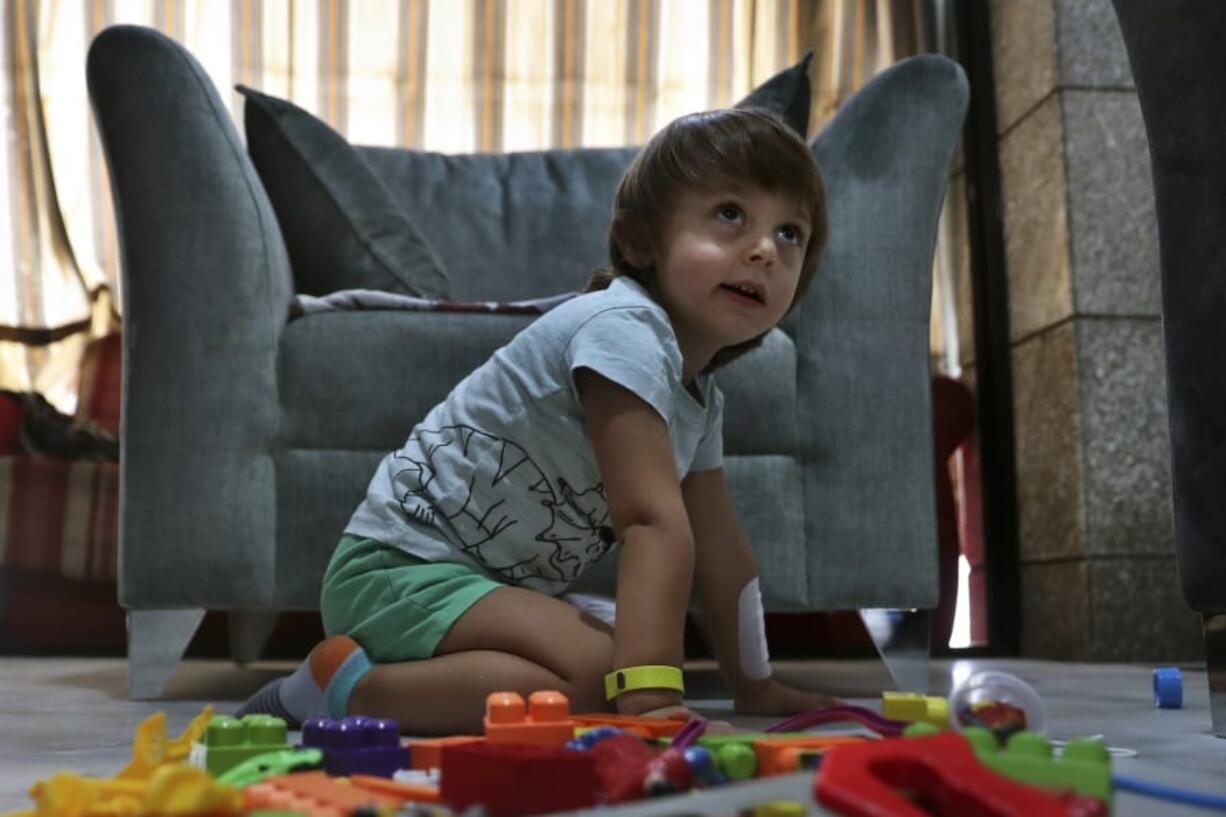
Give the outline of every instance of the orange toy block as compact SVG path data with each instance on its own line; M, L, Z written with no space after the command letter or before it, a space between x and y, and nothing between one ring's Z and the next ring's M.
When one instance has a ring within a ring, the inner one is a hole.
M674 736L685 725L686 721L608 713L595 713L593 714L572 715L571 719L578 727L588 727L609 726L622 729L646 738L655 739Z
M865 742L866 738L855 736L816 736L804 737L754 740L751 744L757 758L758 767L757 776L762 777L794 773L800 769L800 759L802 754L823 752L835 746Z
M526 708L522 696L514 692L494 692L487 697L487 708L484 722L486 741L495 744L522 744L538 746L562 746L574 737L575 724L570 716L568 699L563 693L551 690L532 692Z
M486 739L482 737L462 735L436 738L413 740L409 742L411 769L423 771L441 768L441 757L444 747L474 743L484 743Z
M302 812L313 817L345 817L358 808L369 806L395 808L404 803L403 799L356 787L320 772L305 772L274 777L243 789L245 808Z
M403 802L441 803L439 787L425 784L406 784L371 775L354 774L349 779L353 786L391 796Z

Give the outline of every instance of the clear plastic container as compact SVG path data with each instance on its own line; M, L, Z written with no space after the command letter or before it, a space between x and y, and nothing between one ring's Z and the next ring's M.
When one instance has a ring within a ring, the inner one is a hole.
M952 723L959 729L975 726L985 726L1003 739L1021 729L1043 734L1046 726L1046 708L1038 692L1024 680L1010 673L999 671L981 671L971 675L950 694L950 715Z

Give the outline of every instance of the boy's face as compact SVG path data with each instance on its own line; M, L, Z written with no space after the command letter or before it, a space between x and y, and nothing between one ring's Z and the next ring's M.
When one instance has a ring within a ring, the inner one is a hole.
M694 352L711 354L723 347L745 342L775 326L787 311L795 293L810 233L810 220L800 201L786 194L753 187L683 192L662 228L648 260L655 263L659 289L683 346L688 341Z

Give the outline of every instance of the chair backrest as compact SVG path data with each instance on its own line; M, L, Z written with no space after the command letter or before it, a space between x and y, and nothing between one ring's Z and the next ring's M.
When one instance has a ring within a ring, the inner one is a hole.
M516 300L578 290L594 268L608 264L606 235L616 185L638 148L568 149L518 153L453 155L388 148L361 147L358 151L390 189L431 245L448 271L453 299Z

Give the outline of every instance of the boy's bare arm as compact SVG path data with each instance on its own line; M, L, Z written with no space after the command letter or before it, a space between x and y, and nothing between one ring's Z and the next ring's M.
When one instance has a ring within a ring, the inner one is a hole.
M585 415L586 433L593 446L608 499L613 530L621 545L614 638L613 668L647 665L682 665L684 657L684 626L694 567L693 543L666 425L657 412L640 397L590 370L580 369L576 375ZM637 713L681 703L680 694L660 689L627 693L616 699L620 712Z
M751 545L735 514L727 487L724 472L721 468L690 473L682 483L683 497L698 551L696 556L695 579L703 612L708 620L713 650L730 689L739 697L759 685L762 681L748 678L743 674L739 658L740 653L738 612L740 596L746 585L759 574Z
M690 473L681 484L694 538L696 555L695 578L702 608L708 619L716 657L734 697L737 712L743 714L788 715L837 704L836 699L819 692L797 689L779 682L769 673L764 677L751 677L746 674L740 660L741 655L739 611L742 591L758 572L751 544L736 516L722 468ZM750 637L766 637L759 630Z

